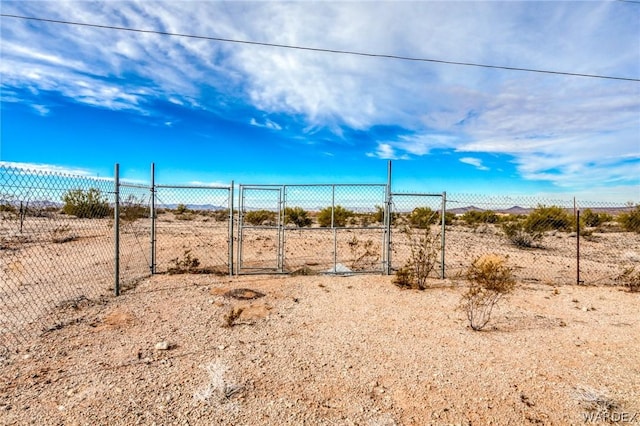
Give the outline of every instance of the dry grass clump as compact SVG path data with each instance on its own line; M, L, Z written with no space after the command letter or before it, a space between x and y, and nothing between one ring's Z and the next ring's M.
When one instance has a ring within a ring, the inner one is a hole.
M467 271L467 278L469 281L469 290L462 296L461 306L466 314L472 329L477 331L482 329L487 325L491 318L492 311L495 306L503 296L513 291L515 287L515 282L512 269L506 265L506 259L500 256L492 254L477 257Z

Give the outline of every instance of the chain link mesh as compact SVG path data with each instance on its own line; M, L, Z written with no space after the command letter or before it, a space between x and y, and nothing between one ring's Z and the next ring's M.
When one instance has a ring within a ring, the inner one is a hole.
M0 346L23 341L33 332L40 332L54 326L59 319L59 309L107 294L113 285L114 253L113 221L114 185L112 180L33 171L0 166L0 305Z
M229 250L230 188L198 187L181 187L159 186L156 189L156 272L191 272L229 274Z
M23 342L32 334L55 328L63 318L61 310L113 293L115 263L119 259L120 285L125 289L151 273L155 262L156 272L227 273L235 266L238 273L266 272L311 273L395 272L403 268L418 255L435 263L430 272L432 277L464 277L474 258L493 253L505 257L519 281L552 284L616 284L624 271L640 266L640 206L632 204L465 194L393 194L387 199L387 185L309 185L241 186L238 199L233 203L231 187L145 186L119 182L119 251L116 257L114 221L115 193L114 180L0 166L0 347L9 347L14 342ZM151 208L155 205L156 221L152 223ZM232 205L239 205L230 221ZM231 235L237 223L237 235ZM237 254L231 249L237 243Z
M383 272L384 210L386 185L318 185L253 186L241 187L241 202L239 263L241 272L275 271L280 272L307 273Z

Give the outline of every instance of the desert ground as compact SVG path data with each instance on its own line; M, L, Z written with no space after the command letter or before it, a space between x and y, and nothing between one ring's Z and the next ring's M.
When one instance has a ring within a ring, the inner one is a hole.
M186 220L165 212L157 221L157 275L149 276L149 220L122 224L120 239L122 296L113 297L113 223L107 219L78 219L71 217L27 217L21 233L13 220L0 220L2 296L1 325L5 336L20 338L0 346L0 424L64 424L249 425L296 424L385 425L640 424L640 294L628 292L616 279L623 267L640 264L640 236L626 232L595 232L581 242L581 273L585 285L576 285L575 236L565 232L548 232L537 248L521 249L508 244L495 225L447 227L446 239L446 280L437 279L441 271L436 267L425 291L399 289L392 282L394 277L381 275L383 233L375 226L334 231L315 228L286 230L282 265L292 275L220 275L228 270L228 224L203 215L193 215ZM467 286L463 274L474 257L493 252L506 258L517 279L516 291L499 303L486 330L473 332L459 304ZM270 269L277 267L279 235L274 229L247 228L242 236L242 267ZM411 253L410 237L396 229L392 237L392 265L400 269ZM168 274L169 269L185 264L187 254L199 264L185 274ZM325 275L336 261L354 273L345 276ZM239 248L236 228L233 250ZM262 296L246 300L232 296Z
M400 425L629 424L640 424L640 294L609 286L557 286L540 283L520 284L512 295L501 301L488 328L479 332L470 329L464 313L458 307L465 284L450 280L430 280L427 291L403 290L391 284L391 277L376 275L327 276L243 276L235 278L201 275L157 275L144 280L117 298L82 299L59 310L60 325L2 357L0 373L0 424L12 424L283 425ZM233 297L263 296L247 300Z

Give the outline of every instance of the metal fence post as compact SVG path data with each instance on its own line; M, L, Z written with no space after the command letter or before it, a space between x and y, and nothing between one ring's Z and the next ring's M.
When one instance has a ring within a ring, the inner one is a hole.
M155 199L155 163L151 163L151 172L150 201L150 210L151 226L150 233L151 231L150 239L151 237L150 246L150 254L151 264L150 266L151 274L156 274L156 222Z
M337 274L337 231L335 221L335 185L332 185L332 201L331 222L331 226L333 230L334 249L333 254L333 272Z
M120 295L120 283L119 279L120 273L120 260L119 223L119 185L120 187L119 178L119 164L115 163L114 180L114 194L115 198L114 205L114 232L115 250L114 257L115 255L114 278L115 281L114 286L115 297Z
M228 205L229 213L229 242L228 246L229 262L229 274L231 278L234 273L234 252L233 254L234 246L233 242L234 238L234 182L232 179L231 184L229 191L229 201Z
M576 219L576 285L580 285L583 283L580 278L580 209L576 209L575 215Z
M446 223L446 191L442 193L442 201L441 224L441 279L445 279L445 245Z
M384 228L385 238L383 250L384 250L384 263L385 261L384 272L385 275L390 275L392 270L391 263L391 229L393 220L392 219L392 192L391 188L392 178L392 163L390 159L388 162L387 178L385 207L383 212L384 216Z

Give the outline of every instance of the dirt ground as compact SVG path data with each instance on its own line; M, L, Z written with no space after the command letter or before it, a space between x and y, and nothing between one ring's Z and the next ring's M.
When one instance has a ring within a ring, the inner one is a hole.
M488 328L480 332L472 331L458 306L465 287L463 282L432 280L427 291L401 290L391 283L392 277L373 275L331 276L245 276L231 278L208 275L155 275L117 298L82 299L59 309L59 324L32 341L0 355L0 424L103 425L401 425L640 424L640 294L609 286L557 286L541 283L519 284L514 294L501 301ZM263 296L248 300L232 298L228 290L251 289L233 294Z

